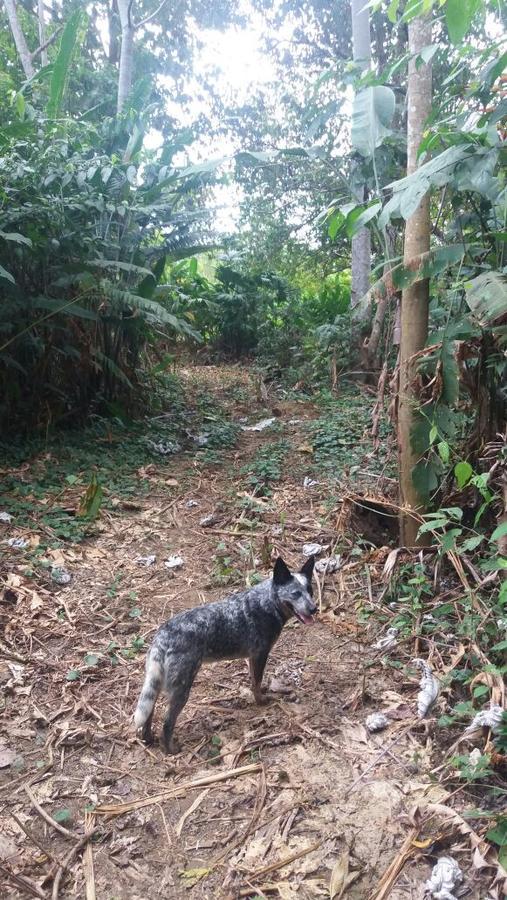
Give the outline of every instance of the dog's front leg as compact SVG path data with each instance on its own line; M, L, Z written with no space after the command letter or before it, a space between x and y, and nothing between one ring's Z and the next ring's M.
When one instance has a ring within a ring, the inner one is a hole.
M250 671L251 687L256 704L262 704L268 701L262 692L261 685L263 675L269 653L269 649L259 653L256 655L249 658L249 667Z

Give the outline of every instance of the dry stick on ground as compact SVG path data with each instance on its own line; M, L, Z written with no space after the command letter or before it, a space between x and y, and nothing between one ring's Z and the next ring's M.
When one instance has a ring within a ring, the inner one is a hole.
M304 849L289 855L283 858L249 873L249 877L252 881L271 872L284 867L286 865L314 851L320 847L323 841L318 841Z
M178 837L180 836L184 825L188 817L195 811L205 798L209 792L211 788L206 788L197 796L189 808L183 813L175 827L175 831Z
M259 772L262 768L260 764L252 764L243 767L203 777L190 782L185 782L171 787L156 795L121 804L105 804L95 809L95 815L101 815L112 816L119 815L162 802L164 800L192 789L205 786L240 776Z
M57 872L53 883L52 900L58 900L59 889L62 877L72 861L77 854L93 836L97 830L96 828L91 831L87 832L71 849L64 858Z
M256 798L253 813L249 823L246 828L232 844L228 844L226 848L213 862L210 867L210 871L218 866L228 856L239 847L256 828L257 822L265 802L267 791L267 787L264 767L260 766L260 776Z
M17 824L19 828L23 831L32 843L41 850L48 859L52 861L55 865L59 866L62 864L60 860L52 854L27 825L23 824L19 818L12 812L11 816Z
M392 740L390 744L383 749L366 767L361 774L346 790L343 796L346 797L363 779L366 774L373 769L382 758L387 755L392 748L403 736L407 735L413 726L414 723L412 723L406 727Z
M85 880L85 896L86 900L96 900L96 896L94 870L92 843L88 842L85 848L82 861ZM95 829L95 815L87 810L85 813L85 833L89 836Z
M61 825L52 818L40 805L27 785L24 785L24 789L30 800L33 806L42 818L53 828L65 837L74 841L79 840L78 836Z
M414 827L407 836L398 853L385 872L375 892L370 895L370 900L385 900L389 895L407 859L409 858L413 851L412 844L417 838L420 829Z
M42 898L42 900L46 900L46 895L39 887L39 886L26 877L12 872L0 863L0 872L3 872L6 878L11 881L24 891L29 893L33 896Z

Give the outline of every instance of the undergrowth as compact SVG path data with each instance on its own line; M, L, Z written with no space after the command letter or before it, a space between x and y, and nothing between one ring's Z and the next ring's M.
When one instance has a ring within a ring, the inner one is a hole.
M95 417L89 428L56 432L45 439L39 436L0 443L0 464L4 470L0 495L0 510L10 514L16 527L39 530L42 534L41 545L56 547L62 542L78 542L95 531L94 523L100 508L113 509L121 501L136 501L146 496L150 489L148 466L154 463L170 471L176 454L182 453L202 459L204 453L216 452L215 462L222 462L221 452L235 445L240 427L228 419L228 414L206 390L193 389L192 394L186 397L180 383L173 376L168 383L165 411L139 421L129 421L116 416L110 419ZM160 490L170 490L171 485L161 480Z
M318 403L322 410L321 415L307 425L310 446L312 449L315 468L333 479L341 478L344 470L351 475L367 460L369 469L377 473L386 472L391 475L391 461L386 469L388 457L387 440L391 430L384 420L380 429L381 445L379 453L373 456L370 439L372 402L371 397L350 386L337 396L327 391L318 395Z

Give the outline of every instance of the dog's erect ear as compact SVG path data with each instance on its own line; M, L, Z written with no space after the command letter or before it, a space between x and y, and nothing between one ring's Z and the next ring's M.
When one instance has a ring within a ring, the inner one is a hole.
M313 554L305 563L301 569L300 572L306 579L309 584L312 579L315 563L315 557Z
M275 563L273 573L273 580L275 585L282 585L286 583L291 580L292 576L286 564L282 558L278 557Z

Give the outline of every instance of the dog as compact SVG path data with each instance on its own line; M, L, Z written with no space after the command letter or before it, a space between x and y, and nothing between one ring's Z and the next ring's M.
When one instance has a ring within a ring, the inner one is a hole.
M251 686L256 703L263 703L261 683L268 656L288 619L294 616L304 624L312 624L317 608L313 600L312 581L315 558L310 556L298 573L292 574L281 556L275 562L272 577L248 589L231 595L225 599L179 613L160 627L147 654L145 679L134 716L136 729L142 729L142 740L153 744L152 721L155 704L161 690L168 696L169 706L163 727L162 744L167 753L175 752L172 738L177 718L187 702L194 679L203 663L229 659L248 658Z

